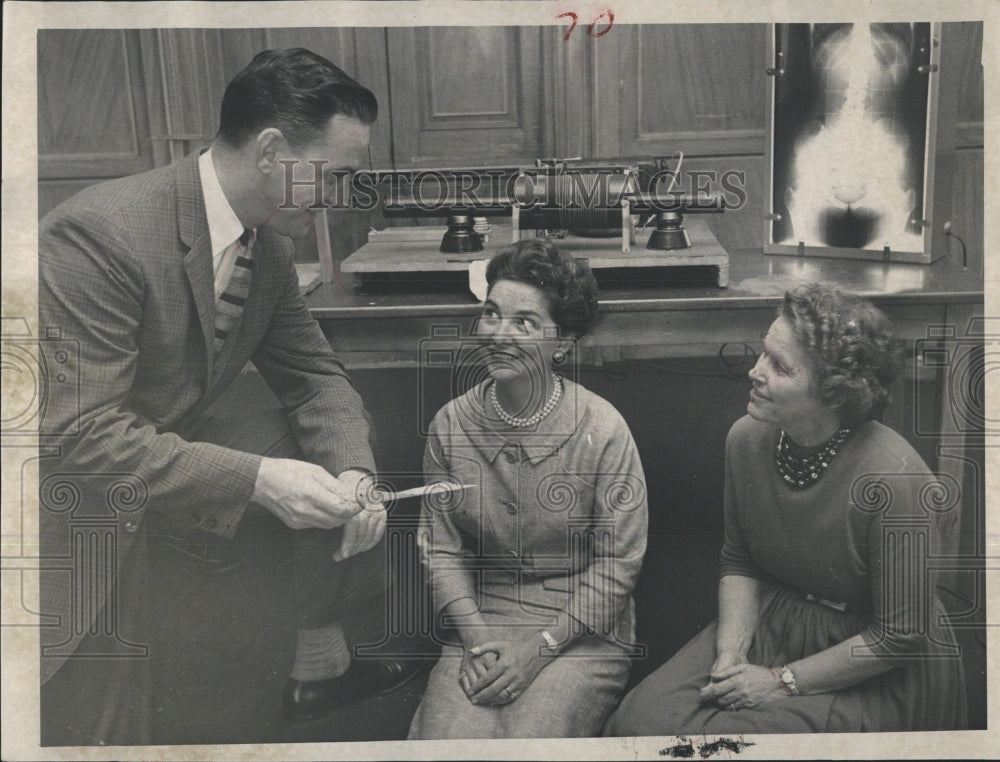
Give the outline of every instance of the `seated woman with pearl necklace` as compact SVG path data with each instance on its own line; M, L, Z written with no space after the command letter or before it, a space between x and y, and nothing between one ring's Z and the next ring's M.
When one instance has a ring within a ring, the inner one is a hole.
M588 267L546 240L526 240L505 248L487 266L488 294L475 330L481 343L475 353L488 377L438 411L430 427L424 461L425 480L474 485L471 489L428 495L423 505L420 535L421 554L430 576L437 628L446 643L410 728L409 739L597 736L628 682L635 631L632 594L646 547L647 511L644 475L633 438L620 414L607 402L554 370L565 364L575 342L592 322L597 309L597 285Z

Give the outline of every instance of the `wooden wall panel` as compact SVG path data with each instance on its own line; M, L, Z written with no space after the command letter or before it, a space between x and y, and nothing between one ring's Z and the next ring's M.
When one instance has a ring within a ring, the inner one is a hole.
M957 138L959 147L977 146L983 147L984 82L982 62L983 22L961 22L954 24L959 27L962 44L952 51L942 51L942 58L958 67L962 73L958 102Z
M424 128L451 127L470 119L477 125L486 121L513 127L519 126L518 99L512 88L516 83L518 72L513 56L517 54L516 29L480 27L457 30L421 30L418 36L426 46L427 65L421 69Z
M94 178L122 176L151 168L152 164L137 33L124 30L39 30L38 35L38 141L40 178Z
M581 34L565 40L563 28L555 27L542 29L542 70L548 74L543 79L543 105L545 117L542 121L542 155L548 157L594 157L598 155L596 133L603 121L597 111L594 56L594 45L600 42L601 38L594 39Z
M279 49L299 47L306 48L326 58L353 76L356 62L356 53L353 29L347 28L276 28L263 30L261 49Z
M602 154L637 155L658 155L681 150L691 155L763 153L766 92L766 25L741 24L652 25L615 27L615 35L594 41L599 71L596 84L602 119L608 120L601 131L597 148Z
M448 27L387 30L391 106L392 110L394 161L396 168L495 165L532 161L540 155L542 144L542 95L541 30L510 27Z
M379 116L372 129L371 148L373 168L388 168L392 166L392 118L387 61L387 31L379 28L365 29L354 29L355 60L351 68L347 69L348 73L373 92L379 104Z
M129 60L125 34L115 30L99 30L96 50L75 30L45 30L39 35L38 48L39 73L38 104L40 115L38 136L40 153L47 156L68 154L123 155L130 156L136 154L138 141L131 103ZM89 83L89 92L81 93L75 85L81 80Z
M722 25L654 26L637 28L635 35L638 80L633 91L637 96L636 109L637 135L650 140L663 133L761 130L764 126L764 99L760 97L765 87L764 62L758 52L764 44L764 27L760 25Z
M103 181L105 178L87 178L74 180L39 180L38 187L38 199L39 219L61 203L90 185Z
M720 214L703 215L704 219L721 244L731 256L738 256L739 250L750 248L760 249L763 245L764 226L763 221L767 166L763 155L734 155L685 159L680 171L683 180L679 188L694 193L698 184L722 193L725 203L735 205ZM705 173L700 179L694 173Z
M227 73L224 69L222 30L196 29L158 29L156 37L163 73L162 80L164 132L153 135L152 140L167 144L169 161L175 161L202 147L210 144L217 130L219 109L227 81Z
M267 35L270 30L258 29L237 29L231 28L220 30L221 60L221 71L226 85L240 71L247 66L256 54L272 46L267 44Z
M983 133L984 83L982 60L983 22L954 22L945 25L957 29L957 34L952 36L960 42L942 51L942 66L956 66L961 73L957 98L956 149L954 157L951 209L952 231L965 242L964 260L961 242L954 237L944 239L948 244L950 257L980 275L984 275L984 137Z
M955 152L955 159L951 218L953 232L963 240L966 246L966 257L964 263L962 247L959 241L952 237L949 242L949 254L954 261L961 263L980 276L984 276L984 162L982 149L962 149Z

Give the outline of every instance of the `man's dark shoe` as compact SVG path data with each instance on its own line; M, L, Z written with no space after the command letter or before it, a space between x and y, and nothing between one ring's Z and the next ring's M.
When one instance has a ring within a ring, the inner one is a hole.
M414 678L422 670L423 662L418 659L397 660L391 659L355 659L345 674L330 679L314 681L300 681L290 677L286 683L282 700L285 717L290 721L299 722L322 718L336 708L368 695L385 694L400 688Z

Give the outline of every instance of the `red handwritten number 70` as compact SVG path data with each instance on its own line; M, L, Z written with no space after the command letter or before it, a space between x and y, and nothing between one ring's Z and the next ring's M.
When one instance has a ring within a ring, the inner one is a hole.
M614 22L614 13L610 8L603 11L587 28L587 33L589 37L596 38L600 37L607 33L611 28ZM566 12L559 15L555 18L571 17L572 21L564 36L564 41L568 41L577 25L579 15L574 12ZM594 31L601 19L607 19L606 26L598 31Z

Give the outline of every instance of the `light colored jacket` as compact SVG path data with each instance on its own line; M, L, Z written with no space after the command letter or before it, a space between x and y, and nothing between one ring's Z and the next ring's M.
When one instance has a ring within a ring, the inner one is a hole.
M472 489L424 499L420 539L423 559L429 570L436 611L460 597L479 598L481 591L514 599L529 606L565 610L595 635L624 645L634 643L634 608L632 594L646 550L647 500L643 470L633 438L620 414L606 401L573 382L564 381L564 395L558 406L534 429L513 431L503 426L487 400L488 380L444 407L431 422L423 467L428 482L447 480L473 485Z

